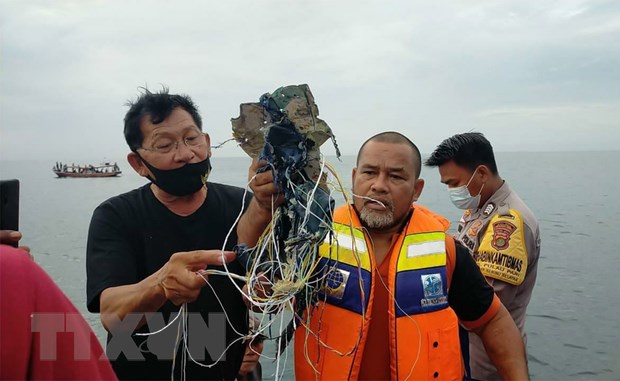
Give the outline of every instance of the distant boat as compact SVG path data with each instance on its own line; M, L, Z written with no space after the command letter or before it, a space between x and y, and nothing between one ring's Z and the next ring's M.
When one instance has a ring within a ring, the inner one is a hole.
M114 177L120 175L122 172L116 163L112 164L108 162L95 166L90 164L86 165L77 165L73 164L69 165L58 162L52 169L55 174L60 178L69 177L87 178L98 177Z

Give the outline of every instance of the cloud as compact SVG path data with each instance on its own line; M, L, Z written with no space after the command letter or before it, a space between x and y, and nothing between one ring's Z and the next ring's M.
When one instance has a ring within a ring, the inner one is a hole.
M558 149L555 132L562 125L567 138L561 149L578 149L582 129L611 125L616 114L607 111L595 118L586 106L617 102L620 82L620 5L613 1L566 1L550 3L535 1L443 1L420 3L405 1L337 1L289 2L276 0L213 2L191 1L35 1L21 2L0 0L1 57L0 84L0 159L40 158L58 160L79 160L83 157L119 156L127 152L121 132L126 100L136 96L138 87L168 85L172 91L190 94L199 105L214 143L230 138L230 118L237 116L239 103L257 100L260 95L285 84L309 83L324 119L333 127L343 152L353 155L363 140L380 130L399 130L412 136L426 153L447 136L466 129L495 128L483 114L492 110L518 110L573 105L572 120L585 122L585 127L566 122L557 111L537 131L539 149ZM515 129L531 122L532 116L511 112L501 122ZM609 132L593 138L592 146L609 147ZM237 147L229 144L216 153L225 156L244 154ZM515 139L510 150L529 149L532 144Z
M487 110L481 112L476 115L477 125L486 131L490 140L495 141L495 150L506 151L546 151L569 150L616 150L617 131L620 126L620 100L613 102L602 102L563 104L521 106Z

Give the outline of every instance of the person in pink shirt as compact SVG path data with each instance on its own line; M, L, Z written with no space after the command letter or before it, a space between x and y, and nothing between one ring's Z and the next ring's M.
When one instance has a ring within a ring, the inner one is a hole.
M97 338L78 310L42 268L33 261L27 251L0 243L0 324L0 380L117 380L116 376L111 367ZM3 231L0 239L4 238L7 231Z

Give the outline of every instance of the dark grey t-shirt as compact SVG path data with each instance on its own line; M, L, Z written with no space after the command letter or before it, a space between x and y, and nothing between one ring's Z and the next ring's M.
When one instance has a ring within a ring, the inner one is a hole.
M237 242L235 222L241 211L244 197L244 189L208 182L208 195L203 205L190 216L177 216L157 200L148 185L107 200L94 211L89 231L87 249L87 300L89 312L100 312L99 296L105 288L137 283L161 268L173 253L203 249L221 249L229 233L225 248L230 251ZM238 337L247 332L247 309L239 292L228 277L212 275L197 300L188 306L187 324L192 356L201 363L210 364L217 360L227 346L231 345L220 362L211 368L202 367L186 359L185 373L187 379L235 379L244 354L244 345ZM127 333L108 334L108 345L106 350L119 379L170 379L173 365L174 347L181 317L163 332L150 336L138 336ZM157 313L148 315L147 324L135 332L155 332L176 316L179 308L168 301ZM180 378L183 351L181 347L176 355L175 379ZM228 265L228 270L238 274L245 274L241 265L236 261ZM129 329L136 326L129 320L123 320ZM247 195L245 205L248 205L251 195ZM214 266L209 268L225 270L223 267Z

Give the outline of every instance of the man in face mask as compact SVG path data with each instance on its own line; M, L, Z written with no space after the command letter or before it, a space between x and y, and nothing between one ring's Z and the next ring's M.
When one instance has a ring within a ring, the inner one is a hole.
M245 275L244 270L231 250L238 241L251 245L256 244L251 238L260 234L271 220L272 198L276 193L271 172L259 173L250 183L255 195L244 196L244 189L206 181L211 169L210 160L211 152L209 135L202 131L202 119L189 96L169 94L165 87L160 93L152 93L147 90L131 103L124 120L124 134L131 151L127 156L129 164L141 176L151 180L149 184L105 201L93 212L87 244L87 301L89 311L101 313L101 321L108 333L107 353L119 379L202 379L234 379L237 375L246 349L242 336L248 332L247 308L239 291L242 284L235 286L228 276L207 275L202 271L207 268ZM189 361L183 345L178 343L179 331L189 338L189 354L196 362L214 366L204 367ZM177 315L180 307L185 304L187 312L170 327L158 332ZM250 166L250 174L263 164L255 162Z
M455 238L468 248L488 281L510 313L521 332L524 342L526 342L525 323L526 308L529 302L536 279L540 245L540 237L537 219L521 199L500 176L496 164L491 143L480 133L473 132L455 135L443 141L425 162L427 166L438 167L442 183L447 185L450 199L457 208L465 210L460 222ZM464 345L463 352L466 361L469 354L471 369L471 378L481 380L500 380L497 370L490 361L480 340L470 333L469 338L469 346Z

